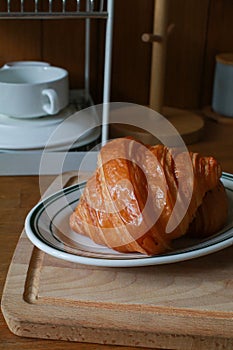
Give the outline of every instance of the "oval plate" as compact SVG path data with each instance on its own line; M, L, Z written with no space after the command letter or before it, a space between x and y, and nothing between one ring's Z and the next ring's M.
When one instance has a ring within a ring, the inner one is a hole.
M225 173L224 172L221 179L225 187L227 193L229 205L229 210L227 223L222 230L211 236L202 240L185 237L176 240L176 246L174 250L160 255L152 256L148 256L136 253L128 254L119 253L106 247L95 244L92 240L71 230L69 226L69 217L77 205L78 201L86 183L71 186L52 195L37 204L29 213L25 222L25 230L28 237L34 245L46 253L58 258L77 263L89 265L111 267L133 267L173 263L188 260L206 255L223 249L233 244L233 175Z

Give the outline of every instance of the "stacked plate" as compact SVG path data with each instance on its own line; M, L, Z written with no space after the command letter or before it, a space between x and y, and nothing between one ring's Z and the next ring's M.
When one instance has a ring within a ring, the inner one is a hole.
M74 90L70 92L70 104L56 115L50 116L44 116L39 118L17 119L4 115L0 115L0 152L5 153L10 153L32 151L36 151L40 152L46 149L50 151L64 151L76 149L91 144L98 139L100 135L99 118L93 105L84 109L88 104L84 105L84 92L80 91Z

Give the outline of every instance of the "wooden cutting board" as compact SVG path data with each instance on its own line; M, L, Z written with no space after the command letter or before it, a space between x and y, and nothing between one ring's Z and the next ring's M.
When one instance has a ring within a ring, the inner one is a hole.
M2 310L6 321L11 331L20 336L106 344L110 344L169 349L197 349L202 350L211 349L233 349L233 247L205 257L175 264L135 268L109 268L86 266L68 262L55 258L44 253L33 246L22 231L11 263L2 297ZM59 177L50 189L50 192L56 188L61 181ZM70 178L74 178L74 174L69 174L66 179L70 185Z

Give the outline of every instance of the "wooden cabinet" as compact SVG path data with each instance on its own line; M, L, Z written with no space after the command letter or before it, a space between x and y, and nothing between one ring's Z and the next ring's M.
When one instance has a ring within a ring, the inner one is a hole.
M165 105L184 108L199 108L210 103L212 94L212 87L215 59L215 55L220 52L233 52L233 2L229 0L170 0L170 20L175 24L175 28L169 39L166 66L165 93ZM13 60L44 60L69 70L71 88L78 88L83 86L84 74L84 21L79 19L41 20L13 20L5 19L0 21L0 65ZM115 8L111 100L132 102L142 104L148 104L149 94L150 76L151 45L141 42L141 34L152 31L153 19L153 0L115 0ZM105 22L92 20L91 45L91 86L92 94L96 102L101 102L102 96Z

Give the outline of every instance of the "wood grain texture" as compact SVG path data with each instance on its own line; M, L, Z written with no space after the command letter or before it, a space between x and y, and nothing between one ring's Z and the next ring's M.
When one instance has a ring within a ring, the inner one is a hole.
M217 344L225 345L227 350L232 347L232 293L231 279L233 266L231 262L232 248L219 253L214 256L186 263L156 267L129 269L112 269L87 267L58 260L44 254L33 247L26 237L22 234L15 253L3 295L2 306L9 328L18 335L22 336L124 345L129 345L147 347L165 347L175 349L191 349L190 343L204 350L207 346L213 350Z
M196 113L190 110L180 109L168 107L164 107L161 112L176 129L182 138L186 145L190 145L199 141L200 141L203 135L204 127L204 120L201 116L200 113Z
M198 346L200 350L208 347L213 349L220 345L230 350L233 345L232 333L233 321L233 303L232 278L233 274L232 253L232 247L213 255L177 264L126 269L114 268L101 268L76 264L60 260L47 255L33 246L23 232L18 242L8 274L2 297L2 310L6 321L11 331L20 336L117 345L124 345L144 347L159 347L175 349L191 349L190 345ZM60 177L51 185L56 188L56 182L61 183ZM66 174L66 182L70 174Z
M181 136L186 144L189 145L197 142L201 139L203 135L204 125L204 121L201 115L192 111L168 107L163 107L162 112L161 110L162 115L166 117L169 122L174 126ZM131 136L141 141L146 144L154 145L162 142L154 136L149 132L143 129L126 124L116 124L118 123L110 125L110 138L124 137ZM173 136L171 135L170 142Z
M233 51L232 37L233 33L232 22L233 4L231 0L169 0L170 13L169 21L175 23L175 28L169 38L167 48L166 70L164 100L164 105L187 109L200 108L211 103L215 56L218 52ZM13 60L45 60L65 68L70 72L70 87L75 88L83 87L84 75L84 20L65 20L0 20L0 65ZM114 28L111 101L124 101L148 105L149 101L152 44L142 42L141 37L143 33L152 33L154 0L116 0L114 11ZM91 47L91 90L96 103L102 103L105 26L105 22L92 20ZM61 7L61 1L56 0L54 9ZM32 2L28 0L27 5L29 10ZM72 9L76 1L70 1Z
M206 39L206 35L208 20L208 12L209 0L193 0L189 1L177 0L173 0L169 2L170 4L170 22L174 23L175 27L168 41L167 52L167 64L165 86L165 99L164 104L168 106L174 106L182 108L198 108L199 104L199 94L201 93L202 71Z
M166 286L162 283L165 278L166 267L164 265L161 271L153 271L153 286L158 279L159 284L155 286L155 292L158 297L158 303L161 303L162 299L166 301L168 311L171 306L172 295L169 296L167 292L173 288L173 297L176 304L176 309L182 305L187 311L189 298L183 298L197 292L192 300L192 307L196 308L194 319L184 327L191 327L197 319L197 308L204 308L204 300L208 310L214 302L215 310L225 309L228 302L232 303L231 291L232 287L232 275L227 279L228 267L232 268L232 248L226 250L205 258L188 263L187 267L193 274L188 273L186 269L182 268L183 264L175 266L170 265L170 282ZM1 296L11 259L19 238L19 234L22 230L24 218L33 205L39 200L40 194L37 177L29 176L21 176L19 177L0 177L0 270L0 292ZM67 301L62 301L63 306L71 303L75 295L79 292L80 303L83 308L85 303L90 304L90 299L93 295L91 288L91 275L100 276L101 269L97 267L94 271L82 267L78 268L70 264L45 256L42 272L43 285L37 292L40 298L36 305L40 307L42 299L46 297L51 307L54 305L54 300L51 296L51 292L59 298L62 287L62 283L54 279L50 272L50 266L58 271L60 267L76 278L71 283L77 287L73 293L68 289L69 279L65 272ZM206 155L213 155L221 162L223 170L233 173L233 140L232 135L233 125L220 124L206 120L205 135L201 142L189 146L189 150L201 152ZM117 345L103 345L79 342L77 343L58 340L18 337L10 332L1 313L0 316L0 349L8 350L19 349L26 350L36 349L71 350L75 349L86 350L109 350L117 349ZM205 337L174 335L164 338L164 334L158 332L156 336L157 348L163 348L166 340L168 344L167 349L190 349L194 350L207 349L232 349L231 339L223 337ZM105 269L102 279L105 283L106 288L111 289L111 295L124 306L124 296L121 290L114 288L119 280L119 271L110 279L109 272ZM131 287L132 295L127 295L127 300L133 308L135 292L132 285L143 280L143 276L133 279L138 273L137 269L130 271L124 270L125 276L129 277L128 286L126 279L122 277L122 286L124 290ZM31 246L26 238L23 243L29 244L29 250L25 249L25 244L15 255L15 265L21 260L21 267L26 272ZM24 291L22 270L16 271L13 281L14 286L21 286ZM144 336L137 333L130 333L130 341L136 345L140 344ZM98 297L104 303L109 303L109 296L105 302L98 278L96 282ZM43 189L50 185L55 177L43 177ZM113 334L112 340L120 338L126 334L121 331ZM45 278L44 272L54 283L50 290ZM203 331L212 331L209 317ZM153 300L153 295L144 292L143 296L148 301ZM103 342L105 337L97 330L97 338ZM9 296L14 299L17 290L11 289ZM83 329L79 337L87 337L87 329ZM119 349L125 350L136 349L135 345L131 347L126 346ZM156 346L149 333L150 342L149 347ZM144 319L146 323L150 321L148 317L153 317L153 312L149 312L149 316ZM88 294L82 293L84 284L87 288ZM221 333L225 328L225 322L220 328ZM140 322L142 323L144 315L142 310ZM147 274L151 274L153 268L149 268ZM219 293L224 302L220 304ZM180 285L181 281L185 281L182 289ZM135 300L139 302L139 295L136 295ZM74 333L74 329L70 329L70 334ZM207 282L210 272L210 283ZM201 277L200 270L205 274ZM220 322L225 319L220 316ZM57 335L55 328L53 335ZM27 336L34 335L27 332ZM22 316L20 312L18 319ZM149 284L148 280L145 287Z
M233 122L233 118L224 116L220 114L219 114L214 111L213 110L211 106L205 106L202 110L203 114L207 117L219 123L231 124L232 126Z
M191 268L192 278L188 269L184 269L182 264L178 264L171 269L165 266L161 271L155 271L154 279L149 279L154 268L125 270L85 267L57 260L46 255L33 248L25 237L21 236L11 267L8 294L3 296L4 313L10 320L9 325L12 331L20 336L49 338L88 342L106 343L147 347L166 347L170 349L204 349L208 348L215 349L220 345L230 350L232 346L231 333L226 337L230 313L218 314L218 319L215 318L215 326L211 321L214 313L205 311L205 317L197 312L193 313L190 309L178 311L173 304L161 309L158 305L154 310L152 301L159 295L158 304L164 299L176 300L177 296L181 304L190 301L191 295L197 294L191 305L204 304L203 297L207 300L209 296L216 303L217 294L223 294L221 290L226 287L230 294L231 288L230 284L221 287L221 283L226 277L227 262L228 258L221 258L218 253L218 273L215 277L216 259L209 259L205 271L208 276L210 267L212 283L209 279L204 282L200 266L192 267L193 263L188 264L187 268ZM25 254L25 250L32 252L29 273L31 284L26 283L26 290L32 291L30 295L24 294L24 299L16 297L25 291L23 283L29 260ZM143 284L144 291L141 295L132 287ZM112 302L112 296L120 293L121 297L116 303ZM141 302L137 303L143 294L147 301L142 307ZM232 298L226 296L226 304L232 303ZM156 285L155 294L151 287L151 282ZM186 284L182 285L182 279L186 274ZM199 263L203 266L207 262L200 259ZM225 305L218 303L217 310ZM231 255L233 251L229 250L226 256ZM183 300L184 294L188 296L187 300ZM166 292L162 296L161 287ZM168 268L172 274L167 276ZM182 334L187 328L189 333ZM153 292L148 293L148 286ZM211 284L213 288L209 294ZM219 282L218 275L222 276ZM212 305L210 300L207 305ZM165 283L161 283L161 277ZM219 327L217 331L216 322ZM170 288L173 292L169 293Z
M84 84L84 32L85 24L84 20L65 20L58 20L48 21L50 20L43 21L43 44L42 48L43 54L44 59L48 61L52 64L56 66L60 66L68 69L70 77L70 88L83 88Z
M233 173L233 140L232 136L233 129L232 125L226 125L213 122L209 120L205 120L205 126L203 132L203 136L201 140L197 143L188 146L189 150L196 152L200 152L204 155L208 156L213 155L220 163L223 171L230 172L228 173Z
M26 21L14 20L16 21L8 20L1 20L0 23L0 66L10 61L25 60L42 60L41 43L42 38L41 35L41 21L39 20L29 21L31 20Z
M153 28L153 34L159 36L162 40L155 40L152 44L151 70L150 89L150 96L149 103L150 107L160 113L164 104L164 87L165 81L166 61L167 41L168 21L168 17L169 1L165 0L156 0L154 5Z
M233 2L229 0L223 1L215 0L210 1L208 29L207 35L205 55L203 65L203 79L201 91L202 91L201 101L200 102L203 107L210 104L212 99L213 81L214 77L215 61L215 56L220 53L233 52L233 28L232 24L233 14Z
M115 14L114 21L113 44L112 89L112 101L124 101L142 104L148 104L149 98L150 68L151 57L151 44L142 42L141 37L144 32L152 32L153 20L153 0L142 1L126 0L128 1L120 0L115 1Z

